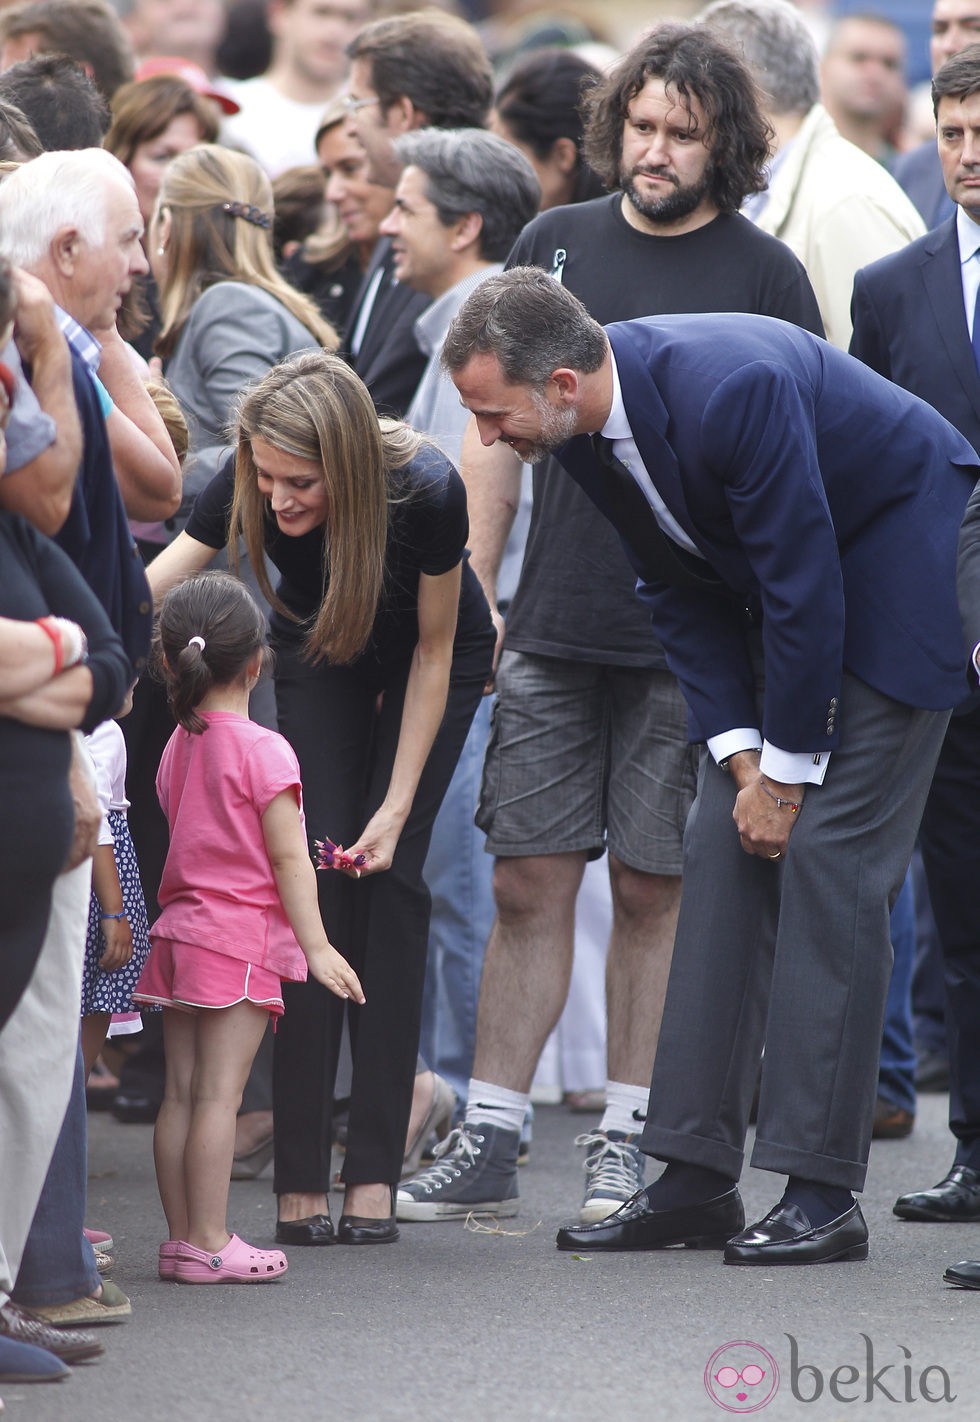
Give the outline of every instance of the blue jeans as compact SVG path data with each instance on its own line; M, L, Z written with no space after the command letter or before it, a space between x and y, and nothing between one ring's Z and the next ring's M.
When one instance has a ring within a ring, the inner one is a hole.
M62 1303L95 1293L101 1284L92 1248L82 1233L87 1199L87 1126L84 1070L80 1045L77 1050L71 1097L24 1250L12 1299L25 1306Z
M916 1108L915 1074L916 1056L913 1040L911 992L915 958L916 937L915 908L911 876L909 872L892 909L890 922L894 961L887 999L879 1068L878 1094L894 1106L913 1112Z
M493 858L484 851L485 837L474 822L489 731L492 697L484 697L478 709L435 823L423 873L432 898L420 1052L429 1066L451 1084L460 1107L465 1106L475 1047L477 1010L484 952L495 914L492 886Z

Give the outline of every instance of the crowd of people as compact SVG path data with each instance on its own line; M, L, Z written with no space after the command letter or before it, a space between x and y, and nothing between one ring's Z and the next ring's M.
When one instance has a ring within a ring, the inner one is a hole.
M6 812L0 999L0 1381L55 1380L104 1350L91 1326L130 1318L107 1221L86 1220L87 1108L101 1096L122 1120L149 1120L166 1237L154 1239L160 1280L188 1285L271 1283L288 1271L287 1248L396 1243L401 1224L517 1214L536 1069L568 998L587 865L604 857L606 1072L595 1122L579 1136L587 1183L559 1250L709 1249L738 1266L861 1261L870 1247L860 1203L873 1138L907 1136L915 1119L918 1048L949 1089L955 1160L938 1185L899 1197L894 1213L908 1220L980 1220L980 947L969 893L980 866L980 493L980 43L969 0L934 0L930 138L917 145L906 117L905 36L886 20L854 16L829 27L822 60L808 22L789 0L715 0L690 21L659 22L621 50L562 26L475 24L439 9L377 15L366 0L282 0L260 23L218 0L172 16L135 0L123 21L104 0L24 0L0 12L0 726ZM247 1242L228 1221L229 1184L274 1164L275 1240ZM747 1226L738 1188L751 1119L753 1165L787 1179L770 1212ZM961 1261L945 1279L980 1289L980 1262ZM329 1203L337 1145L344 1207L335 1224Z

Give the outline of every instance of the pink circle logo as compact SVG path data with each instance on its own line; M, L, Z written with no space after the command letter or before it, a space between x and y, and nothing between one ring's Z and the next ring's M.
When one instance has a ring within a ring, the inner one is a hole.
M770 1353L760 1345L746 1340L730 1341L716 1349L709 1359L704 1372L704 1384L710 1398L724 1410L741 1415L757 1412L769 1404L778 1390L779 1380L778 1366Z

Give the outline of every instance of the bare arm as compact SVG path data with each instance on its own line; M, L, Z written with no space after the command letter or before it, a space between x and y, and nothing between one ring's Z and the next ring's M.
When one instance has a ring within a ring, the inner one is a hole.
M49 635L36 622L0 617L0 698L5 700L19 697L34 691L51 680L54 674L55 660L55 648ZM65 656L68 650L63 639L61 655Z
M45 729L66 730L76 728L82 724L93 696L94 687L92 674L88 667L79 665L61 673L35 690L21 695L0 700L0 715Z
M294 934L306 958L312 975L338 996L363 1003L365 999L357 976L346 961L329 942L320 914L315 872L310 858L300 819L295 791L285 790L274 797L261 817L263 835L280 899Z
M462 564L453 569L439 576L420 575L418 599L419 640L415 648L407 683L397 746L387 795L355 844L347 847L350 856L365 855L361 875L390 868L397 840L410 812L420 777L444 715L449 684L460 591Z
M170 588L189 576L207 567L219 551L193 538L185 532L181 532L174 541L152 560L145 571L155 602L159 601Z
M69 775L69 785L72 795L74 814L74 826L73 841L61 873L68 872L93 855L97 845L99 827L102 821L102 813L91 771L80 749L81 739L79 735L72 735L71 760Z
M106 942L106 949L99 961L99 965L106 973L115 971L130 961L133 952L132 931L130 923L124 913L124 906L115 858L114 846L110 844L98 844L94 854L92 876L92 886L102 913L112 915L123 913L122 917L102 918L101 929Z
M22 515L47 536L54 536L64 524L69 512L82 449L81 427L74 395L69 348L55 321L52 299L45 285L25 272L16 271L17 304L15 322L15 338L20 356L31 368L31 387L41 408L54 422L56 433L54 443L0 481L0 507Z
M106 421L116 475L127 513L133 520L156 521L171 517L180 506L181 492L180 464L165 425L145 387L129 353L117 330L95 332L102 345L99 375L115 404Z
M471 418L463 438L460 471L466 487L470 529L468 542L471 564L483 587L497 634L494 667L499 658L504 632L504 623L497 603L497 579L508 537L518 509L521 490L521 463L508 446L498 443L486 447L481 442L475 419Z

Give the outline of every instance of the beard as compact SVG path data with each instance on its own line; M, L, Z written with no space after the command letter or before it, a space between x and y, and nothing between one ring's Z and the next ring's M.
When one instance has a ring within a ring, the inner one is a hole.
M532 390L531 399L540 422L537 440L509 439L505 440L524 462L533 465L541 462L575 435L578 416L574 408L557 408L549 403L543 395Z
M645 170L656 176L666 178L675 183L674 191L656 199L644 199L636 189L633 179L643 170L637 167L629 171L622 171L620 177L620 187L636 211L651 223L669 225L691 215L710 193L712 182L712 173L710 163L696 184L683 185L664 169Z

